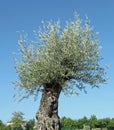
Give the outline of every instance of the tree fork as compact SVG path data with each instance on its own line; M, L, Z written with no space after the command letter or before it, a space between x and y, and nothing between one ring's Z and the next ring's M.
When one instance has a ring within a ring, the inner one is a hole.
M60 119L58 115L58 101L61 90L62 89L60 85L58 84L46 84L42 93L42 97L39 109L37 113L36 114L36 118L38 121L36 125L36 130L61 130Z

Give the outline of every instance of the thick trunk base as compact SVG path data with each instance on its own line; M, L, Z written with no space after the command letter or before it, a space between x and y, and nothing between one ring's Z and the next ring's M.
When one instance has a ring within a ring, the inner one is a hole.
M61 87L58 85L53 86L53 87L49 85L46 85L43 92L41 101L39 110L38 111L36 114L36 117L38 121L36 125L36 130L61 130L60 121L60 119L58 115L58 99L61 91Z
M61 130L60 121L58 118L53 119L55 118L44 117L46 118L41 120L43 121L38 121L38 123L36 125L36 130Z

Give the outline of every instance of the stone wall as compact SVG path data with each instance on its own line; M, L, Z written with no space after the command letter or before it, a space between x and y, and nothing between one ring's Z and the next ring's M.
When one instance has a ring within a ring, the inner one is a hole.
M106 128L102 128L102 130L109 130Z
M106 128L94 128L90 129L90 126L88 126L84 125L82 130L109 130ZM79 130L80 130L80 129L79 128Z
M90 129L90 126L88 126L84 125L83 128L83 129L72 128L68 127L70 128L62 128L62 130L109 130L106 128L94 128Z
M87 126L85 124L82 130L90 130L90 126Z
M106 128L94 128L91 130L109 130Z
M92 128L92 130L101 130L101 128Z

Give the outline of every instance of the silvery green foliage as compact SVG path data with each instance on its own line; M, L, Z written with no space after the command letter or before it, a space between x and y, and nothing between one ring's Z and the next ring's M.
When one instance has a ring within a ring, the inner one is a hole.
M99 43L93 30L90 26L88 18L83 25L78 15L76 15L74 19L74 21L70 21L66 22L66 25L63 29L60 25L60 22L58 21L55 23L51 22L45 23L43 23L43 28L38 30L39 31L34 31L35 37L37 40L37 42L30 42L29 46L28 44L28 40L26 36L22 38L22 36L19 40L20 49L21 55L21 59L16 61L15 63L16 71L18 75L18 79L20 79L16 82L16 86L17 86L21 89L25 88L25 91L28 96L35 93L36 95L40 90L41 92L43 88L46 84L50 84L56 83L60 84L62 87L62 91L66 93L71 93L69 94L77 93L77 88L80 89L84 89L88 84L92 86L93 87L98 87L99 83L104 83L105 81L104 77L105 73L104 72L104 68L100 66L99 62L102 58L99 54Z

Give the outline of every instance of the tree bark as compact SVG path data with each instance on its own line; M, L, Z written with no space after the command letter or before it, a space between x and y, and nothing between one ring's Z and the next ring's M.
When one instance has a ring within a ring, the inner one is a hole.
M41 100L39 109L37 113L36 114L36 118L38 121L36 125L36 130L61 130L60 119L58 115L58 101L61 90L61 86L58 84L53 85L51 84L46 84L42 93L42 98Z

